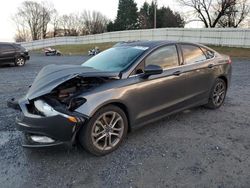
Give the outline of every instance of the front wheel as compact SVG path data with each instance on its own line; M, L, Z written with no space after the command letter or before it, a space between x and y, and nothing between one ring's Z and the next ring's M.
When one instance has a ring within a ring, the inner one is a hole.
M215 109L220 107L223 103L226 96L227 88L226 83L223 79L217 78L215 82L213 87L212 88L212 92L211 90L209 99L208 103L204 106L211 109Z
M25 59L22 57L18 57L17 59L16 57L15 64L17 66L24 66L25 64Z
M89 121L82 128L79 135L79 140L81 144L86 150L95 155L99 156L107 154L117 149L127 135L128 127L128 123L126 115L123 110L116 106L110 105L104 107L97 111Z

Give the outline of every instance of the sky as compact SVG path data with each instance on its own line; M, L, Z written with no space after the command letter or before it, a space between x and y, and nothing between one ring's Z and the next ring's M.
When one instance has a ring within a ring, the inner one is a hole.
M118 0L72 0L68 1L58 0L47 0L48 2L53 4L55 8L59 13L59 15L64 14L72 13L76 13L80 12L84 10L89 10L93 11L94 10L99 11L110 19L113 20L116 16L118 5ZM7 0L2 3L0 9L0 27L1 25L0 34L0 41L6 41L10 42L14 40L15 30L15 24L12 20L13 15L15 15L17 8L21 5L24 0ZM158 0L158 4L160 7L164 5L164 6L168 6L175 11L181 12L181 9L176 0ZM144 0L135 0L138 8L146 1ZM145 0L150 3L152 0ZM38 0L37 2L42 2Z

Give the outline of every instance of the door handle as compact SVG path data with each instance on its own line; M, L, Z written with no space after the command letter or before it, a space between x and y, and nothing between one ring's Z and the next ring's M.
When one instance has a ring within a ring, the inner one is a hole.
M173 74L173 75L178 76L181 74L181 71L175 71Z
M208 68L213 68L214 66L214 64L210 64L209 63Z

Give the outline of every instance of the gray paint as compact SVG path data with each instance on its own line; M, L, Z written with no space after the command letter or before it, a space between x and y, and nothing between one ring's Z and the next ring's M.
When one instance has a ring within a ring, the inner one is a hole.
M26 97L30 100L41 96L49 92L60 84L76 76L89 77L115 77L121 79L114 79L99 86L87 92L83 92L80 96L85 98L86 102L75 111L81 114L85 117L91 117L100 108L108 104L118 103L125 107L131 128L148 123L173 113L195 106L206 104L208 101L209 94L216 78L222 76L230 82L231 70L231 66L228 62L228 57L215 53L215 58L198 63L187 65L183 65L182 54L179 50L179 62L180 66L164 70L162 74L154 75L144 79L141 75L130 76L136 66L140 64L153 51L162 46L171 44L174 42L162 42L157 45L155 44L129 68L125 71L121 73L111 73L99 72L93 69L79 66L58 66L52 65L44 68L35 80ZM175 71L180 71L181 75L175 75ZM215 65L211 68L208 68L211 64ZM175 43L179 49L179 43Z

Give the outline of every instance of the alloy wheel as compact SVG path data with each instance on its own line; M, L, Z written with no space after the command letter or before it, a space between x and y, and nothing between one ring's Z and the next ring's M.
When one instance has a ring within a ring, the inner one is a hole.
M122 117L119 113L112 111L102 113L99 117L95 122L92 128L91 134L91 138L94 145L96 147L101 150L109 150L115 147L121 140L124 130L124 121Z
M16 65L21 66L23 66L25 62L25 60L24 59L20 57L20 58L17 59L16 64Z
M223 102L225 97L226 89L226 87L224 83L223 82L219 82L215 85L213 93L213 102L216 106L220 106Z

